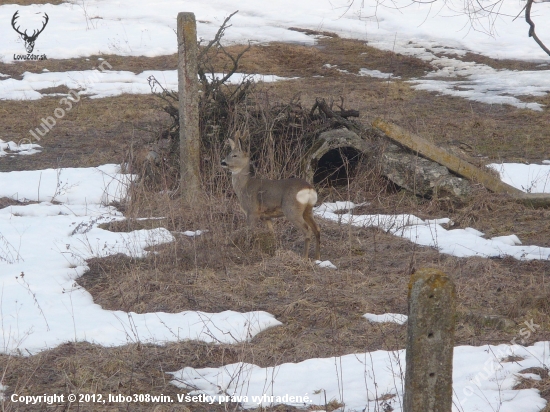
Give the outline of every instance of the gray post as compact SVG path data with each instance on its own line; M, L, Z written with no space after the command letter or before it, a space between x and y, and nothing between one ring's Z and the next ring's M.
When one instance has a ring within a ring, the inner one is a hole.
M179 12L177 19L178 57L178 75L180 143L181 187L183 197L190 203L199 197L200 187L200 144L198 102L197 45L196 23L194 13L186 12Z
M427 268L418 270L410 277L408 303L409 307L408 330L406 354L406 368L404 402L404 412L452 412L452 367L454 343L455 309L455 287L451 279L444 273L436 269Z

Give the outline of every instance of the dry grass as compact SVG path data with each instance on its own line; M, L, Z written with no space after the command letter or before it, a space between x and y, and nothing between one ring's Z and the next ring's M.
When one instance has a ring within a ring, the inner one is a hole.
M76 392L173 394L181 392L168 383L171 377L163 373L185 367L215 367L242 360L266 367L311 358L404 347L406 327L393 324L371 324L360 316L365 313L407 313L407 279L413 267L438 266L456 282L459 314L456 333L456 344L509 343L517 334L523 322L532 320L541 326L526 344L550 339L550 308L549 261L522 262L513 259L455 258L375 230L322 221L322 258L331 260L339 269L322 269L299 258L303 240L298 231L285 221L276 222L277 249L273 255L263 253L245 229L243 216L231 195L228 176L215 165L224 148L219 148L205 156L211 164L209 177L220 183L197 209L186 207L174 193L161 190L171 188L171 177L161 175L154 186L133 188L132 202L123 206L128 219L105 228L122 231L163 226L176 233L175 243L153 248L157 253L140 260L117 256L89 261L90 271L77 280L103 308L136 312L198 310L207 312L265 310L275 315L284 325L261 332L250 342L232 346L185 342L157 345L130 344L120 348L105 348L85 342L67 344L31 357L1 356L0 361L8 391L24 394ZM539 160L549 145L548 112L536 113L505 106L489 106L412 90L408 83L358 77L322 67L327 62L355 74L362 67L389 72L407 78L421 75L430 67L420 60L378 51L359 42L334 38L320 40L316 47L275 44L255 46L242 62L244 71L301 77L292 81L263 85L265 94L284 102L300 91L304 106L311 105L316 97L346 97L346 107L360 110L363 123L382 115L448 148L473 148L462 154L472 160L478 153L493 158ZM61 166L92 166L108 162L140 159L167 117L159 113L154 97L134 95L92 100L84 98L43 140L44 152L37 156L2 158L0 171L24 170ZM476 227L489 237L515 233L525 242L549 246L550 230L548 210L527 208L479 188L471 197L458 203L443 199L420 199L389 185L369 169L369 164L361 164L349 186L320 189L320 200L347 200L370 202L355 213L412 213L422 218L450 217L457 227ZM33 102L0 101L4 128L0 139L17 141L57 107L57 99L47 98ZM175 68L175 56L161 59L107 57L113 69L139 72L146 69ZM50 70L89 68L86 59L47 62ZM82 406L79 410L152 410L153 405ZM175 232L200 229L209 231L204 235L191 239ZM540 383L520 383L538 386L548 400L547 379ZM164 406L158 410L186 410L184 405ZM136 221L138 217L165 216L163 220ZM22 65L13 71L14 76L29 68ZM186 405L194 410L207 409L202 405ZM0 198L1 207L12 204ZM222 69L224 61L215 62Z
M530 373L538 375L540 378L540 380L536 380L522 377L519 377L518 382L514 389L523 389L534 388L541 392L540 393L541 397L545 399L550 399L550 382L549 369L547 368L536 367L522 370L521 373ZM550 400L545 408L539 412L550 412Z
M32 170L55 167L79 167L96 166L100 164L121 162L132 150L132 156L140 156L140 150L152 140L154 131L167 121L168 116L157 109L158 101L152 96L121 95L117 97L101 99L91 99L83 96L64 117L38 142L43 148L40 156L5 156L0 163L0 171ZM10 119L4 123L1 140L18 142L22 139L32 139L29 131L40 127L41 119L53 115L55 108L64 106L59 104L59 98L46 97L30 104L26 101L0 101L0 111L4 119Z

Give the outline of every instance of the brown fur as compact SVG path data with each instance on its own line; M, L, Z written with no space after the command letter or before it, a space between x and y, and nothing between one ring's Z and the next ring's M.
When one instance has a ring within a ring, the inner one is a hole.
M273 230L271 219L284 216L305 234L304 257L308 259L309 247L312 235L314 233L316 243L315 252L315 259L320 260L320 229L313 217L313 208L317 199L317 195L312 185L305 180L296 178L277 180L259 179L250 177L250 162L249 155L242 150L241 142L238 134L234 140L227 139L232 150L222 162L222 166L229 169L232 173L232 184L242 209L246 215L248 224L252 229L256 226L259 220L265 221L268 227ZM297 193L305 189L311 189L309 195L302 196L309 199L307 203L300 203L297 199Z

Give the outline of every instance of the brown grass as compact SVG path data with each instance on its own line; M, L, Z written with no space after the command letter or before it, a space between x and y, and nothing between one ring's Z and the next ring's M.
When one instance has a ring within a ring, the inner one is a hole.
M534 388L540 391L540 396L545 399L550 399L550 382L549 369L547 368L535 367L522 370L520 373L530 373L534 374L539 375L541 379L537 380L521 377L519 377L518 382L514 387L514 389L521 389ZM544 409L539 412L550 412L550 400Z
M23 139L30 139L44 148L39 156L5 156L0 163L0 171L29 170L54 167L82 167L119 162L127 156L132 146L133 156L139 156L139 150L153 140L152 134L169 118L157 109L158 101L152 96L121 95L117 97L101 99L91 99L83 96L64 117L37 143L28 131L41 127L41 119L52 115L56 107L67 107L59 102L60 97L46 97L30 104L26 101L0 101L0 111L4 119L9 119L3 126L2 140L19 142Z
M496 259L452 257L370 228L357 228L318 219L322 229L322 258L331 260L339 269L322 269L299 258L303 240L298 231L285 221L276 222L277 248L273 256L262 252L244 228L244 218L231 194L228 176L213 163L224 148L217 147L217 152L206 155L219 185L196 210L185 206L168 188L170 178L162 175L156 185L134 187L133 201L123 206L128 219L104 228L121 231L161 226L173 231L177 239L173 244L155 247L155 254L140 260L117 256L89 261L90 271L77 280L103 308L136 312L198 310L210 312L264 310L274 314L284 325L261 332L250 342L232 346L187 342L156 345L131 344L117 348L105 348L85 342L66 344L32 357L0 356L0 364L9 393L68 393L179 393L163 372L187 367L215 367L242 360L266 367L311 358L404 347L406 326L368 323L362 313L407 312L407 281L412 269L434 265L449 274L456 283L458 303L456 344L509 343L518 333L523 322L532 320L541 327L526 344L550 339L550 308L549 261L524 262L505 257ZM363 123L381 115L450 149L472 148L463 155L473 161L479 153L492 159L540 160L549 144L548 111L536 113L505 106L490 106L412 90L408 83L360 77L321 67L327 62L355 74L362 67L389 72L407 78L421 75L430 67L418 60L372 49L361 42L334 38L320 40L316 48L281 44L254 46L243 62L244 71L301 77L295 80L261 86L266 96L286 102L299 91L304 105L312 105L315 97L345 97L346 107L360 110ZM152 96L133 95L94 100L85 98L43 140L44 152L39 156L5 157L0 161L0 171L23 170L62 166L89 166L140 158L167 119ZM475 227L488 237L516 233L524 242L549 246L550 230L548 210L527 208L479 187L471 197L455 203L445 199L420 199L389 185L364 164L349 186L320 189L320 200L350 200L370 202L355 213L412 213L422 218L451 217L455 228ZM2 139L16 141L56 109L58 99L46 98L33 102L0 101L4 129ZM115 70L175 68L174 55L165 59L107 57ZM152 405L83 405L80 410L152 410ZM47 62L58 69L88 68L86 59ZM163 405L159 410L207 409L204 405ZM207 234L191 239L175 232L207 229ZM138 217L165 216L163 220L136 221ZM547 389L540 385L543 397L550 399ZM14 76L26 67L15 65ZM215 62L222 69L224 61Z

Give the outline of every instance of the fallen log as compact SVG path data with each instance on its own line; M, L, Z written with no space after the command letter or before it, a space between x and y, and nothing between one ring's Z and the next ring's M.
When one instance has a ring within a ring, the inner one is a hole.
M513 199L525 204L538 207L550 206L550 194L544 193L526 193L512 186L505 183L490 173L466 161L431 143L425 139L419 136L409 132L394 124L390 123L378 118L372 124L374 128L379 130L385 134L388 138L418 154L442 165L446 167L451 171L470 180L481 184L490 191L497 193L504 193L510 195Z

